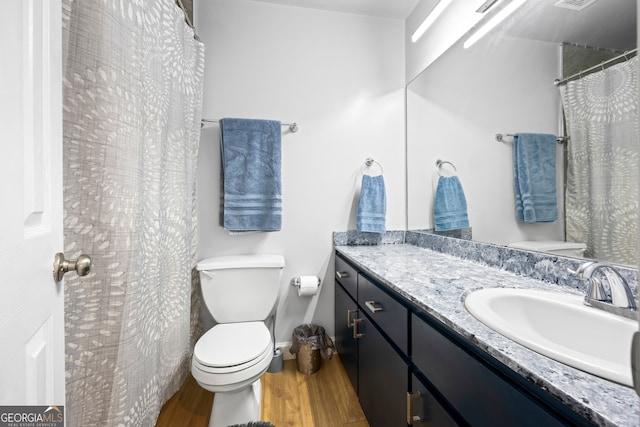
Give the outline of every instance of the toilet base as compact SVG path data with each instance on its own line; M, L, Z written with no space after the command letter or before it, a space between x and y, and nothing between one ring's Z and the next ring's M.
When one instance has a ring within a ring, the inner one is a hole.
M221 392L215 393L209 424L209 427L225 427L237 424L244 424L260 420L261 400L261 385L260 378L249 386L235 392Z

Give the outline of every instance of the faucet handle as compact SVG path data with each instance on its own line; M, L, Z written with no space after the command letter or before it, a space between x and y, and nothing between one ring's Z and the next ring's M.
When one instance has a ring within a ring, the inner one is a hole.
M592 267L598 262L592 261L588 261L583 263L582 263L574 270L567 268L568 272L575 275L577 279L582 280L588 280L590 277L593 270L589 268ZM585 274L587 270L591 270L589 274Z

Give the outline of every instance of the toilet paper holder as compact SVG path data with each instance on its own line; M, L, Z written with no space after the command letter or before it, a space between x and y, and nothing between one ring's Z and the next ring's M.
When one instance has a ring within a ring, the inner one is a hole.
M300 276L294 276L290 281L290 285L295 287L300 288L301 282ZM317 282L318 287L320 287L321 283L321 278L316 276Z

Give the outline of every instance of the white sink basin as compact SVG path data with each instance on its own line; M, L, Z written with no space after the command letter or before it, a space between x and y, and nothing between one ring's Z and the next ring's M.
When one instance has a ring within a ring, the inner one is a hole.
M583 296L527 289L489 288L470 293L465 300L466 309L477 319L492 329L530 349L567 365L621 384L632 386L631 367L631 343L634 332L638 330L638 322L583 305Z

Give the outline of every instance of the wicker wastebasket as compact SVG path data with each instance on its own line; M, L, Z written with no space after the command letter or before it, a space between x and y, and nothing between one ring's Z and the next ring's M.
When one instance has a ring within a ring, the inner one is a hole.
M297 354L296 353L297 370L301 373L308 375L316 373L320 369L321 365L321 358L319 349L314 349L312 344L308 343L306 344L302 344Z
M296 354L297 370L302 373L308 375L318 372L321 366L321 358L330 359L335 351L335 347L331 339L327 336L323 327L311 324L303 324L294 328L292 336L292 345L289 351L293 354Z

